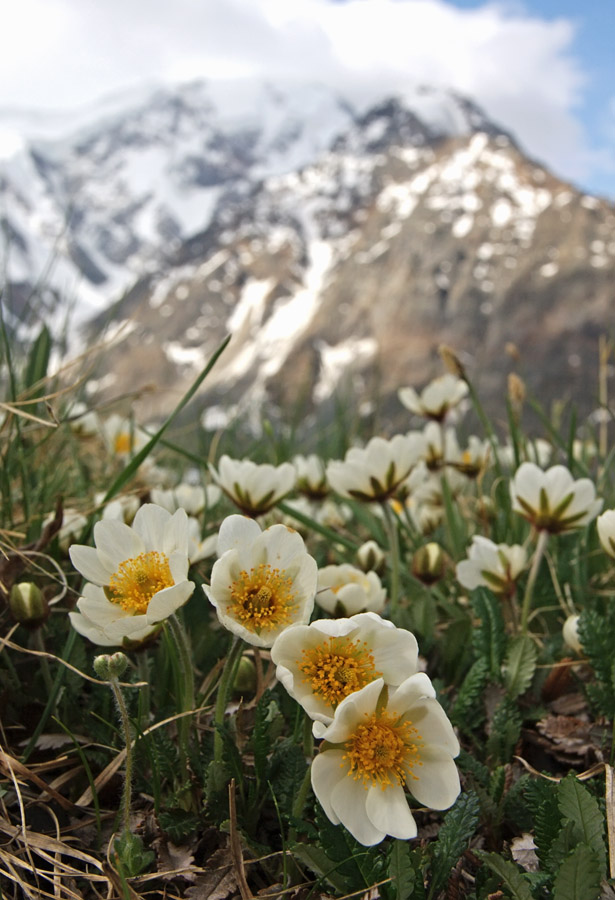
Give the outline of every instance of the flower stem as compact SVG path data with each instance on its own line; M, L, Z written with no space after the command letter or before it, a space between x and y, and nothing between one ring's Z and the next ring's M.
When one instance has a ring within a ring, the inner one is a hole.
M122 799L124 833L130 833L130 820L132 785L132 739L130 722L127 709L117 675L110 673L108 677L109 681L119 713L124 737L126 751L125 762L125 778Z
M389 543L391 569L390 588L391 614L394 615L397 610L399 599L400 566L399 535L395 515L388 502L384 501L382 505L384 517Z
M195 705L194 690L194 675L187 635L178 618L173 614L167 621L177 649L181 672L180 701L180 712L187 712L194 709ZM178 734L180 747L184 763L188 757L188 742L191 723L191 717L185 716L178 720Z
M527 634L529 616L535 583L541 561L545 551L549 535L549 531L541 530L539 533L538 539L527 582L522 604L521 619L521 632L523 635Z
M214 737L214 761L218 763L222 762L223 740L218 727L223 724L228 697L238 663L244 648L244 643L239 637L235 636L227 655L218 688L214 717L215 732Z

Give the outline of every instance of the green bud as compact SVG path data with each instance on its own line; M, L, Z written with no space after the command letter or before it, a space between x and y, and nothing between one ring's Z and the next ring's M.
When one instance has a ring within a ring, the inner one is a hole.
M435 542L430 542L419 548L414 554L412 561L412 574L425 585L430 585L435 583L443 577L447 566L448 560L446 553L440 545Z
M237 694L254 694L256 687L256 669L253 661L248 655L243 655L239 663L233 686L233 692Z
M37 585L31 582L21 582L13 585L10 593L9 604L12 615L17 622L29 628L36 628L45 622L49 614L49 607L47 601Z
M126 670L129 661L125 654L120 651L113 654L106 654L97 656L93 662L93 667L97 675L104 680L114 680L119 678Z

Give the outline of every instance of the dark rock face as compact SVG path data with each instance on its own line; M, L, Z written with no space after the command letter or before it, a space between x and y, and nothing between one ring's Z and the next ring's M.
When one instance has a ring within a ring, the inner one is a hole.
M581 193L526 157L507 133L489 121L471 101L449 94L446 104L423 109L426 91L415 110L397 98L385 100L360 116L336 106L338 133L305 163L306 123L288 116L263 150L265 130L236 123L232 133L215 132L200 106L200 152L184 152L173 177L192 190L215 188L204 227L188 232L158 197L146 272L111 309L92 322L95 335L106 321L131 320L127 337L105 356L108 395L155 381L159 389L144 408L144 415L166 413L229 331L233 339L208 380L202 403L217 423L229 407L259 424L262 407L285 416L305 416L331 403L339 388L352 390L365 405L377 398L380 408L405 419L394 392L405 383L420 386L442 370L436 348L443 342L456 349L491 411L502 415L507 372L514 368L545 405L555 399L577 403L581 414L595 409L598 338L612 327L615 265L615 208L601 200ZM73 261L93 283L102 284L107 264L119 265L143 251L144 236L134 225L151 209L151 187L128 191L123 204L106 208L82 171L81 232L93 240L75 239L70 246ZM159 98L148 121L163 121L167 130L154 138L155 150L186 126L187 109L199 93L194 91L180 105ZM80 144L79 153L93 152L108 164L111 135ZM287 163L267 168L266 160L284 151ZM58 167L36 163L50 183ZM139 141L134 122L128 131L133 149ZM94 191L94 207L85 202Z

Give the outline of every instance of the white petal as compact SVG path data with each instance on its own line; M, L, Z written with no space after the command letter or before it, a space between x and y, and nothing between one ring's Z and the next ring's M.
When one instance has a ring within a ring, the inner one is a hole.
M330 743L341 743L348 739L365 715L374 714L384 683L382 678L378 678L360 690L348 695L339 705L335 711L334 720L328 728L324 736Z
M409 778L407 782L408 788L418 802L432 809L441 810L449 808L455 801L460 791L459 774L454 761L446 751L433 747L421 749L421 766L415 766L413 773L418 779Z
M408 710L408 717L417 729L425 746L430 747L438 747L444 750L453 757L457 756L460 749L458 741L451 724L440 704L435 700L427 698L419 701Z
M87 638L94 643L101 646L116 646L118 641L108 638L103 631L85 616L77 612L71 611L69 617L72 627L81 635Z
M116 570L123 561L136 557L145 551L145 547L139 535L130 527L123 522L116 520L103 520L94 525L94 540L102 558L107 557Z
M330 801L332 790L339 780L346 777L347 765L343 760L344 750L328 750L319 754L313 759L311 767L311 784L315 795L331 822L337 825L340 821L332 808Z
M133 529L140 536L147 551L155 551L164 552L164 539L165 527L171 517L170 513L162 507L152 503L148 503L140 507L135 516L133 523Z
M117 566L111 566L105 565L105 557L102 558L95 548L84 545L73 544L69 549L69 555L73 565L87 580L97 585L104 586L108 584L111 577L117 569Z
M386 832L376 827L368 817L366 811L366 802L368 793L361 780L355 780L352 776L348 775L334 785L331 794L331 807L341 822L359 843L365 846L371 846L381 842L386 835Z
M171 615L178 609L187 602L194 590L195 584L189 581L184 581L157 592L152 598L148 605L146 616L149 623L155 623L163 621Z
M233 549L238 551L242 549L247 545L251 545L254 541L261 533L261 529L257 522L252 519L245 516L237 515L232 515L224 519L219 529L217 552L220 557L229 550Z
M406 840L417 836L417 826L411 812L402 786L398 785L384 790L379 786L372 786L367 790L366 811L368 817L375 828L397 839Z

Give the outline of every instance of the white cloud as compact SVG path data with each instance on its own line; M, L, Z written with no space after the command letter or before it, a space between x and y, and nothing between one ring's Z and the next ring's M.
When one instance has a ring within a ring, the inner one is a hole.
M364 102L418 81L450 86L476 99L492 117L514 132L530 153L571 178L582 178L589 155L575 110L583 84L583 72L569 51L574 27L564 19L548 22L525 13L521 7L490 4L474 9L459 9L439 0L267 0L127 0L19 0L3 16L3 52L0 58L0 104L58 107L83 104L107 92L149 80L251 76L285 80L310 78L328 82L349 93L355 102Z

